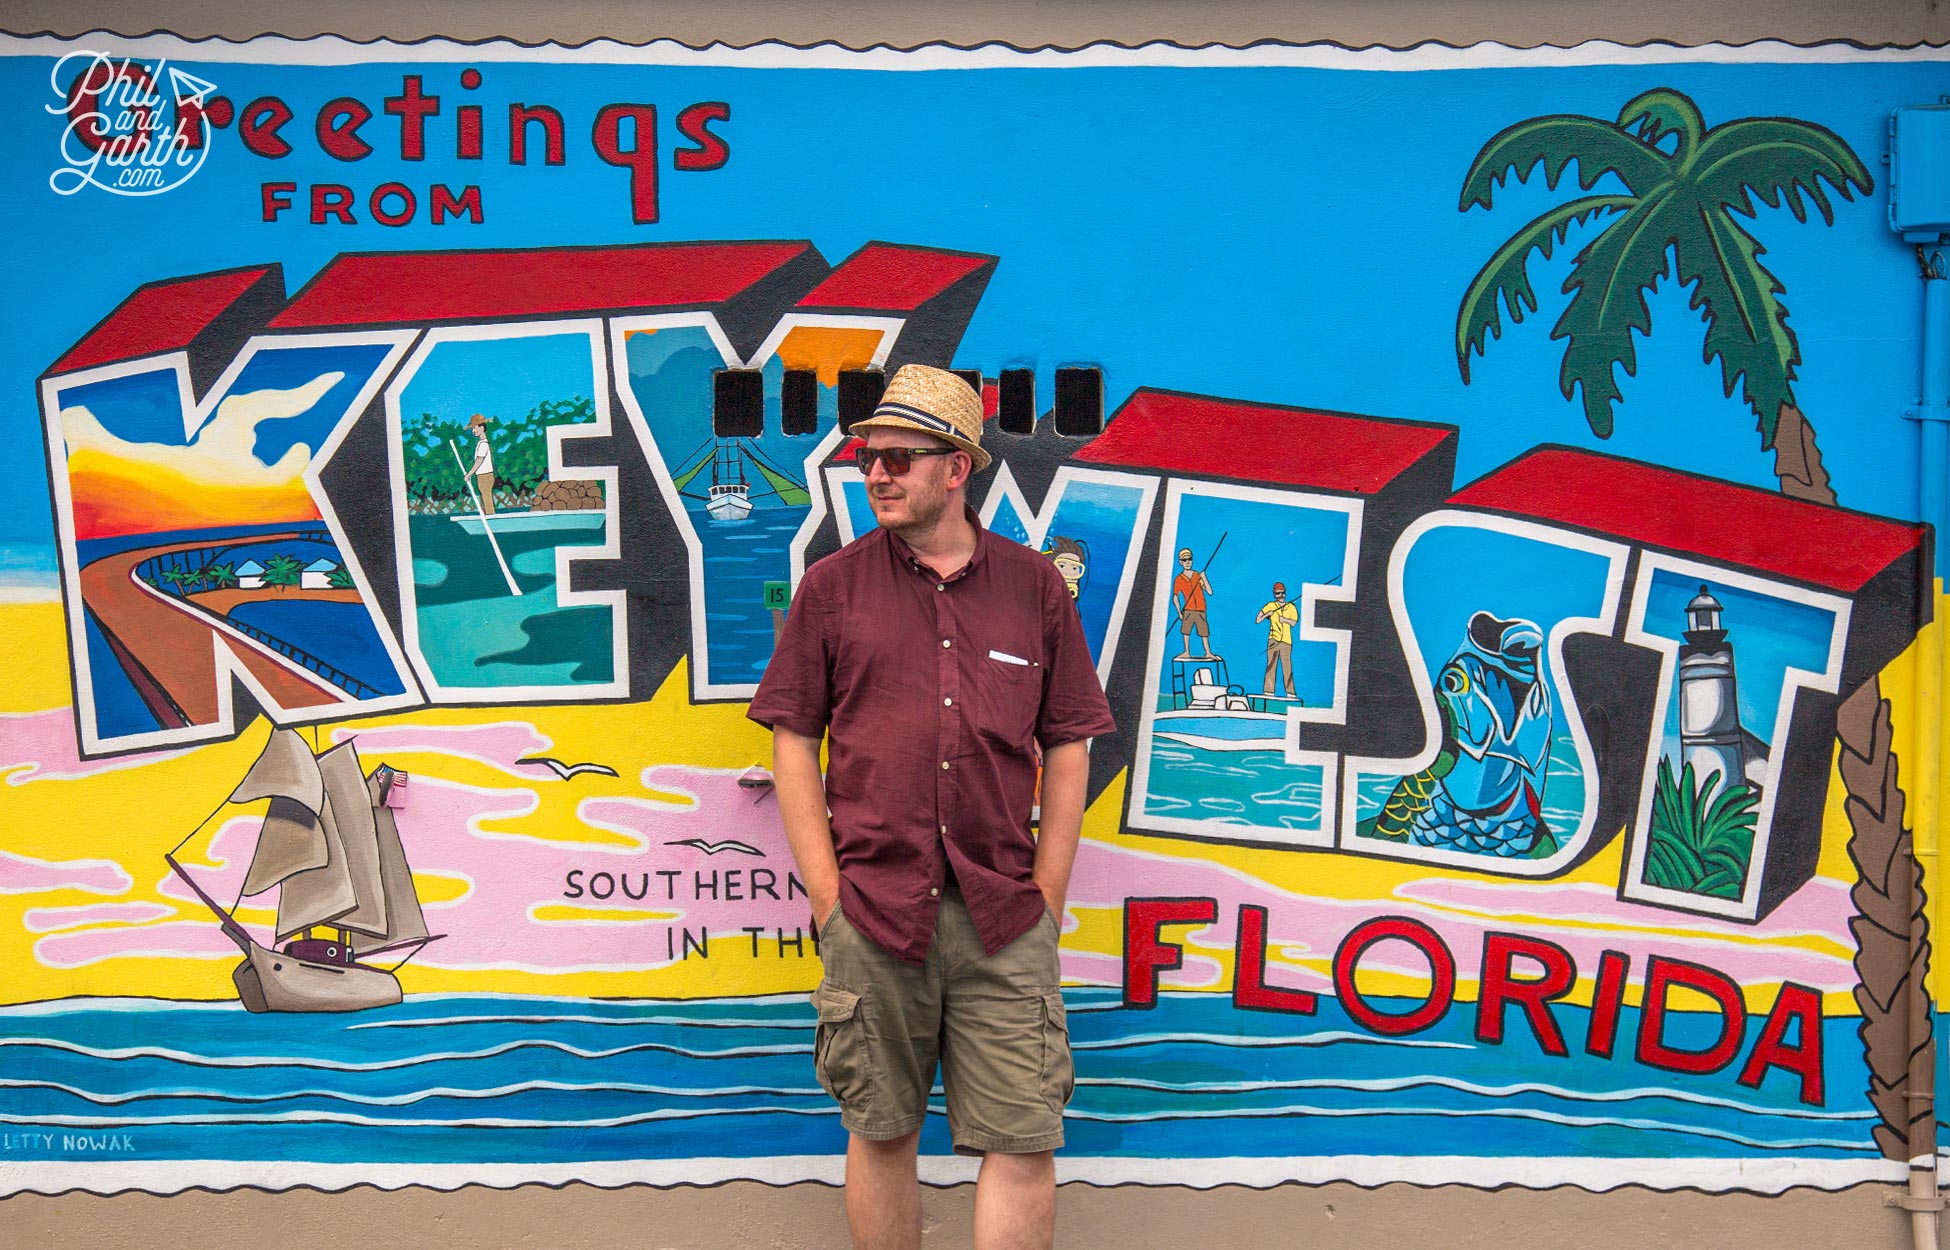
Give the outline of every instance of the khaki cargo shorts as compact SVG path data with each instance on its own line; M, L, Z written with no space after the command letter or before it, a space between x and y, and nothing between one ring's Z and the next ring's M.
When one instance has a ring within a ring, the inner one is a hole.
M922 1128L939 1063L954 1149L961 1154L1041 1152L1063 1145L1062 1111L1073 1090L1073 1069L1058 969L1058 925L1046 911L1035 927L992 956L986 956L958 890L944 890L934 938L921 968L901 962L850 926L837 904L819 929L824 978L812 997L818 1018L814 1060L820 1084L840 1105L845 1128L870 1140L893 1140Z

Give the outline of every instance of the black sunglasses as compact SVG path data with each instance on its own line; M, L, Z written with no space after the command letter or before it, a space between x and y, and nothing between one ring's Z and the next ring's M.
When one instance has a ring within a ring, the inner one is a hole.
M911 469L913 458L919 457L951 454L960 449L951 447L892 447L876 448L863 446L855 452L855 462L863 475L871 475L876 461L883 463L889 476L902 476Z

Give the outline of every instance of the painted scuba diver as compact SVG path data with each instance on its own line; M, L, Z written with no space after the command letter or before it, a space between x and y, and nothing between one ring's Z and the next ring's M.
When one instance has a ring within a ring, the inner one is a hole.
M1555 717L1541 655L1543 636L1537 624L1527 620L1502 620L1480 610L1470 619L1463 642L1437 676L1435 693L1443 740L1437 759L1427 769L1399 781L1375 822L1374 834L1428 847L1503 857L1527 856L1539 849L1555 849L1555 839L1540 811Z
M1080 540L1063 536L1050 536L1043 545L1042 554L1050 558L1063 578L1069 594L1073 601L1079 599L1086 578L1088 555L1087 545Z

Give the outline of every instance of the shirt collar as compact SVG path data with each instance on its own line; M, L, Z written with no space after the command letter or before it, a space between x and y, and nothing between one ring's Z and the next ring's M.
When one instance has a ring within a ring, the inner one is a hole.
M956 581L970 574L983 560L988 547L996 540L983 524L972 506L964 504L964 515L977 534L975 548L968 562L945 581ZM883 529L890 547L898 561L930 580L939 580L939 575L916 556L904 540L890 530Z

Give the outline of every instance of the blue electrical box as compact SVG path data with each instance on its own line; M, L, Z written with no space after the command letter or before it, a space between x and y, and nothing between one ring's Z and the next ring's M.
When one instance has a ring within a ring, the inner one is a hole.
M1950 233L1950 105L1900 107L1891 114L1890 131L1889 217L1891 226L1906 242L1931 243Z

